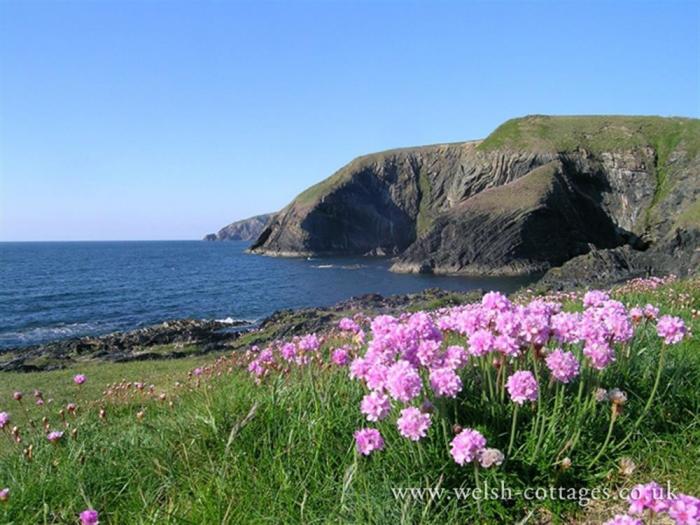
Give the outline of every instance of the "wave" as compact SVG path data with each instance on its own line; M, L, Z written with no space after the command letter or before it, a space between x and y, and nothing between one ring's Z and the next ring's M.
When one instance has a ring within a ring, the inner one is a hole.
M101 326L94 323L72 323L70 324L59 324L50 326L34 327L0 333L0 347L18 344L23 345L86 335L107 329L104 325Z

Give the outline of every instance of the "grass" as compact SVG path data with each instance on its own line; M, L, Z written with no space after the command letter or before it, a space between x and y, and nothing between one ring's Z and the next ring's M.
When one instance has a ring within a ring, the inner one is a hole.
M594 153L607 151L637 149L652 146L656 148L659 155L668 157L668 153L682 143L692 159L700 149L700 120L685 118L669 118L649 116L556 116L534 115L507 121L490 134L477 148L482 151L490 151L500 149L519 150L523 149L554 152L567 152L582 148Z
M554 523L583 519L586 511L573 501L483 501L481 518L473 501L441 498L419 501L395 496L395 489L413 487L472 488L472 472L452 463L445 444L451 433L446 425L433 424L427 439L417 444L399 437L390 421L379 424L387 443L386 450L366 458L356 456L351 433L364 423L357 407L364 391L356 382L347 381L347 370L329 366L296 368L287 376L273 375L258 387L238 365L238 359L209 356L169 361L90 365L71 370L26 374L3 374L0 386L0 410L9 410L22 429L24 442L18 446L0 432L0 487L11 487L10 502L0 505L0 524L75 523L77 513L90 505L102 512L102 523L196 524L245 523L513 523L532 512L549 517ZM675 489L693 492L700 484L700 431L700 348L695 337L669 349L657 401L631 440L620 450L607 452L594 469L586 468L607 431L607 410L597 411L583 426L580 445L570 454L574 465L566 472L551 464L551 450L557 449L555 438L534 461L519 458L500 469L484 471L482 480L515 488L528 486L615 487L649 479L671 480ZM618 386L628 392L629 400L613 434L616 439L631 429L653 382L660 346L650 327L635 344L638 358L623 370L612 369L601 379L606 386ZM683 316L697 334L700 324L691 311L700 307L700 286L697 280L673 283L654 290L620 289L615 295L628 304L656 303L664 312ZM80 406L77 419L67 418L71 428L78 428L77 440L66 436L58 446L47 443L41 431L31 431L11 393L18 389L25 392L25 403L36 426L46 416L52 429L62 427L57 408L72 400ZM476 394L460 400L458 421L482 430L491 444L504 448L508 423L496 424ZM639 466L631 478L620 475L616 464L621 457L629 457ZM532 444L526 410L517 444L525 450ZM54 401L40 408L31 405L31 389L39 388ZM127 385L134 380L156 385L153 395ZM70 380L77 371L88 375L88 382L79 390ZM573 423L562 416L557 433L565 434ZM206 366L201 378L187 376L196 366ZM22 451L31 444L33 449L31 462ZM449 298L431 305L437 308L453 302ZM100 406L108 413L104 421L97 416ZM566 308L581 308L574 299Z

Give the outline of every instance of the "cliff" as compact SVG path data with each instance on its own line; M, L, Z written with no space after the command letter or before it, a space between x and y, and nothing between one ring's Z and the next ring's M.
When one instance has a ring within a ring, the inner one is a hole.
M273 214L263 214L246 219L234 222L222 228L215 235L214 233L206 235L203 240L211 241L234 240L239 240L248 241L256 239L266 226Z
M647 273L673 271L682 274L697 268L700 221L700 121L695 119L650 117L561 117L533 116L507 121L484 140L393 150L357 158L324 181L306 190L271 220L252 247L252 252L273 255L388 254L398 256L392 269L403 272L506 275L553 271L558 279L600 270L601 260L606 260L613 274ZM596 253L596 266L585 262Z

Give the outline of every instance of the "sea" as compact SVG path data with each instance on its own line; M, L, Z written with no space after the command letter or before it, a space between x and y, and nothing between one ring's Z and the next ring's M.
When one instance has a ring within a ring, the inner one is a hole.
M279 258L247 254L247 242L165 241L104 242L42 242L0 243L0 350L21 347L75 337L130 330L168 320L185 318L256 322L280 309L330 305L352 297L368 293L387 295L417 292L429 288L466 291L479 288L510 292L529 282L528 278L482 278L395 274L389 271L391 260L383 258Z

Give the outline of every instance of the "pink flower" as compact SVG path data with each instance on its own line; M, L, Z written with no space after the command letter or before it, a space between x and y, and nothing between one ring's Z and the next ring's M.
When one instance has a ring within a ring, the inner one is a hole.
M82 374L78 374L74 376L73 380L75 384L80 385L84 384L86 381L86 376Z
M459 376L450 368L438 368L430 371L429 379L430 381L431 387L438 396L453 398L462 390L462 382Z
M468 355L466 351L463 347L454 345L452 346L448 346L445 352L444 359L444 365L455 370L465 366L468 360Z
M64 433L61 431L52 431L47 434L47 440L52 443L57 443L63 437Z
M642 514L646 509L650 509L654 512L660 512L664 510L668 507L666 491L657 482L652 482L645 484L640 484L633 487L629 493L628 500L630 504L629 511L632 514Z
M82 525L99 525L99 514L96 510L92 509L86 509L80 513L79 517Z
M295 344L289 342L284 344L283 344L280 350L280 353L285 361L289 362L293 360L296 356L296 351L297 349Z
M684 322L681 318L667 315L665 315L658 320L656 329L658 336L662 338L665 344L675 344L681 341L685 336L687 331Z
M365 375L365 381L369 389L380 391L384 389L387 381L388 368L386 366L379 364L373 364L367 371Z
M584 355L589 358L592 366L598 370L602 370L615 360L614 350L606 343L593 341L586 344L583 350Z
M537 400L539 391L537 382L533 374L528 371L517 371L510 376L507 381L506 386L512 401L520 405L521 405L526 401L533 401Z
M5 412L0 412L0 429L3 429L10 421L10 417L9 413Z
M8 488L3 488L0 492L0 502L5 502L9 500L10 493L10 489Z
M587 308L590 307L597 307L601 305L606 301L610 299L609 295L607 293L597 290L591 290L586 293L583 298L583 306Z
M466 463L469 463L478 459L480 454L484 451L486 444L486 440L482 434L475 430L467 428L461 431L450 443L451 448L450 452L455 462L462 466Z
M417 441L424 437L431 424L430 415L423 413L416 407L407 407L400 412L400 416L397 422L399 433L403 436L413 441Z
M472 334L469 338L469 352L472 356L479 357L485 355L494 349L494 336L489 330L479 329Z
M668 510L669 515L676 523L676 525L697 525L700 521L700 499L690 496L682 494L679 494L677 499L673 500Z
M659 312L658 308L650 304L646 304L644 308L644 314L647 319L654 320L658 317Z
M555 378L562 383L568 383L579 374L579 363L574 354L571 352L560 349L556 349L547 356L545 360L547 366Z
M416 369L407 361L403 360L399 360L388 369L385 386L392 398L404 402L409 402L420 394L422 387L422 380Z
M629 310L629 315L633 322L637 323L641 321L644 317L644 311L642 308L638 307L634 307Z
M391 404L388 396L377 392L372 392L369 394L365 395L361 403L361 412L366 415L368 421L375 421L375 422L385 418L389 413L391 409Z
M349 361L350 356L347 350L343 348L338 348L332 352L332 361L334 365L341 366L345 366Z
M628 515L617 514L611 519L605 522L603 525L643 525L642 521L636 518L632 517Z
M349 318L344 318L339 321L338 325L341 331L349 331L355 333L360 332L360 326L353 320Z
M21 401L23 397L23 396L22 392L18 391L15 391L13 395L14 400L19 401Z
M354 434L356 444L356 448L359 453L363 455L368 455L375 450L382 450L384 446L384 442L378 430L371 428L364 428L356 431Z
M197 377L201 376L203 372L203 369L199 367L197 368L195 368L192 373L193 373L194 376Z

